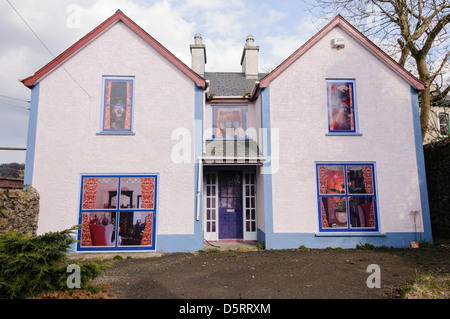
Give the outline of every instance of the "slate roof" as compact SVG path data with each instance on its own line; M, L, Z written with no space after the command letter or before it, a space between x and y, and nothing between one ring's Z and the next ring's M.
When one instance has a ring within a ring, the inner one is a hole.
M205 72L204 77L205 79L210 81L210 90L209 95L218 96L232 96L241 97L244 95L251 94L255 84L255 82L264 77L267 73L260 73L257 79L247 79L244 73L228 72Z

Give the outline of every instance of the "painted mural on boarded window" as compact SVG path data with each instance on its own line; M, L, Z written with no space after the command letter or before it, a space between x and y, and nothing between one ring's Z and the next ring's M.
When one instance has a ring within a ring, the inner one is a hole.
M376 230L376 215L374 173L374 166L371 164L347 164L343 165L331 164L319 164L317 169L319 188L319 209L321 225L321 230L350 230L354 229L363 230Z
M214 107L214 137L219 138L244 138L246 133L245 132L247 128L246 125L246 107Z
M154 222L156 194L156 176L141 176L137 177L127 176L112 176L102 177L82 177L81 219L82 223L80 248L97 247L116 248L134 246L145 246L149 247L154 245Z
M103 128L104 131L113 130L118 130L131 131L132 98L133 83L132 79L105 79L104 115Z
M329 122L329 132L355 132L354 95L354 82L338 81L327 81L327 90L328 96L327 98Z

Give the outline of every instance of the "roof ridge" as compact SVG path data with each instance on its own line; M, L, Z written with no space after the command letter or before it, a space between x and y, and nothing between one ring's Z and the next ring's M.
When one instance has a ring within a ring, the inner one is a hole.
M199 75L184 63L166 48L119 9L115 13L100 24L44 66L33 75L26 78L20 81L27 87L31 87L40 79L48 73L59 66L90 42L97 36L111 26L120 21L124 23L146 42L166 58L194 81L199 87L205 87L205 79Z

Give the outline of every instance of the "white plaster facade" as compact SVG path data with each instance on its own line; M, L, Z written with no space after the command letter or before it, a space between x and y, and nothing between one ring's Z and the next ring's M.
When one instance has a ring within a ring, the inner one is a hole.
M78 223L80 194L80 174L143 173L159 174L158 196L157 234L193 234L194 188L194 161L174 165L171 159L171 151L177 141L171 141L171 135L174 129L182 127L194 133L194 83L168 60L146 43L120 21L111 27L58 68L40 81L39 111L37 123L33 185L41 195L38 233L66 229ZM133 121L133 135L101 135L102 101L102 79L106 75L135 77ZM73 76L87 94L69 77L65 69Z
M24 80L32 89L31 138L29 142L30 158L25 175L41 195L38 233L67 229L79 223L82 175L154 174L158 175L156 218L154 229L157 245L151 249L163 251L186 251L202 249L204 239L217 239L217 233L210 237L204 235L206 227L206 195L205 174L222 172L233 169L254 174L256 190L256 229L240 238L265 242L267 248L296 248L303 244L312 247L354 247L360 241L404 247L420 233L428 240L431 234L422 155L418 147L418 124L417 83L360 39L355 32L337 17L316 40L308 42L304 52L297 51L276 69L255 83L249 97L246 86L241 96L207 97L207 80L193 72L203 72L204 55L193 59L193 71L152 40L119 11L111 18L117 18L92 39L64 60L61 67L55 66L45 73ZM376 231L370 234L337 232L325 239L320 236L316 163L373 163L374 184L376 191ZM248 140L256 141L261 153L258 163L237 162L233 164L202 163L201 157L205 155L204 143L212 137L213 118L212 109L216 106L246 106ZM134 87L131 134L106 134L102 132L103 80L105 76L132 77ZM355 92L356 133L330 134L328 128L327 90L326 81L330 79L353 80ZM252 44L244 57L243 72L249 73L239 81L257 76L257 54L259 47ZM345 39L345 48L335 49L330 44L332 39ZM197 40L194 47L205 53L205 46ZM245 192L243 188L243 205L245 210Z
M273 174L273 225L275 233L318 233L318 223L317 187L315 167L315 162L375 162L379 225L381 233L392 232L412 232L415 226L410 211L421 210L414 141L410 86L381 61L359 43L342 28L336 27L327 34L274 80L270 83L271 128L279 130L279 171ZM356 103L356 118L359 135L335 136L327 135L326 79L355 79ZM345 38L345 48L338 50L331 48L330 41L335 38Z

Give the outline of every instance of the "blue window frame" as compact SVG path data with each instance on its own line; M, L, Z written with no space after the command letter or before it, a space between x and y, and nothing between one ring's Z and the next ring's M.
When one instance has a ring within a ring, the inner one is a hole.
M355 80L344 80L331 79L326 80L327 90L327 102L328 124L328 132L331 134L353 134L357 133L357 126L356 117Z
M247 118L248 112L247 106L227 106L217 105L212 107L213 138L230 139L246 139L248 138L247 134L248 120Z
M103 77L103 90L102 113L102 122L101 133L126 134L132 132L132 126L134 102L134 77Z
M81 182L79 224L82 225L78 232L78 239L77 250L81 251L142 250L155 250L155 243L158 175L81 175Z
M320 232L378 232L378 222L376 192L375 169L374 163L316 163L319 220Z

